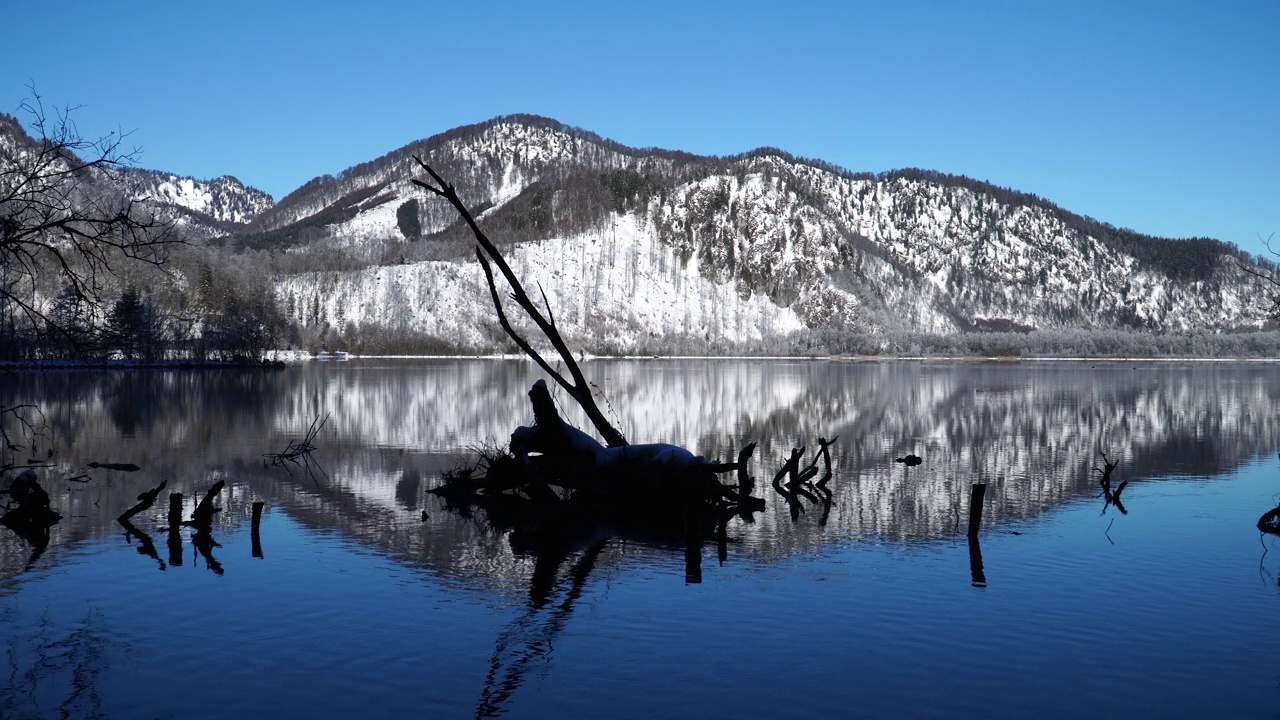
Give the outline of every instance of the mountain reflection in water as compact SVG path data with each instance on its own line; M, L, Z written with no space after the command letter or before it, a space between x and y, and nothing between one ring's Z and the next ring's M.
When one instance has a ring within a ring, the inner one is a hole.
M0 387L0 405L35 403L47 421L40 447L56 450L40 478L64 519L34 543L0 529L0 634L1 716L151 717L496 715L601 716L917 715L1025 717L1053 709L1070 716L1257 710L1277 694L1266 670L1243 672L1274 613L1275 562L1259 548L1252 525L1273 490L1258 458L1276 447L1280 365L1203 363L996 363L686 360L592 361L584 366L623 433L636 442L668 441L729 462L748 441L758 442L751 469L767 510L730 524L714 555L701 546L603 531L554 550L524 548L474 514L446 510L429 490L442 472L532 419L525 394L539 373L523 360L365 360L339 364L308 363L279 372L53 372L11 374ZM797 493L792 507L769 487L777 469L797 445L816 451L818 437L835 438L830 496ZM262 455L281 451L327 413L314 457L325 471L315 477L270 466ZM184 493L184 514L217 482L225 482L211 528L168 528L166 495ZM964 543L970 486L987 483L983 536ZM1129 514L1099 495L1099 450L1118 463L1111 479ZM120 523L116 517L162 481L168 484L155 506ZM207 677L209 682L137 684L137 677ZM260 534L248 531L254 502L267 503ZM560 397L561 412L585 428L576 407ZM110 463L137 463L136 473L105 468ZM1199 481L1163 484L1172 475Z
M929 363L806 361L639 360L590 362L584 366L625 434L637 442L668 441L728 462L747 441L759 442L752 468L761 492L793 447L836 435L832 505L813 507L795 523L777 496L753 524L730 527L734 550L762 560L792 555L838 539L869 537L911 539L962 533L970 483L987 482L987 525L1038 514L1066 500L1097 492L1094 468L1100 448L1121 462L1116 478L1135 482L1125 499L1141 505L1141 479L1163 475L1214 476L1269 450L1277 437L1280 397L1275 365L1202 363ZM368 360L339 364L309 363L280 372L52 372L11 375L0 392L0 404L34 403L44 412L57 467L40 475L67 519L53 528L48 552L81 539L119 531L114 519L139 491L168 479L171 490L192 497L219 479L228 481L220 525L243 523L255 498L316 528L332 529L411 563L506 584L527 573L503 540L469 519L443 511L429 490L438 475L484 443L504 443L514 426L531 421L525 393L538 374L530 362L493 360ZM322 484L263 465L262 453L279 452L324 413L332 414L316 455L329 477ZM11 577L24 568L31 552L9 532L0 536L0 576ZM138 473L84 470L93 461L137 463ZM560 397L560 407L573 422L589 428L573 404ZM892 462L907 453L925 459L918 468ZM84 471L94 479L87 484L59 481Z

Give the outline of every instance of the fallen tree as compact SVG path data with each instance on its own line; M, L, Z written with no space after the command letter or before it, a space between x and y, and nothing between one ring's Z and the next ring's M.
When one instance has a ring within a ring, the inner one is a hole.
M739 463L719 463L668 443L633 444L604 416L581 369L559 331L544 292L541 308L532 300L494 243L485 235L455 189L418 156L413 157L432 181L412 180L416 185L449 202L469 227L477 242L476 256L482 268L499 323L511 340L578 403L603 442L566 422L557 411L546 381L537 381L529 392L534 424L515 428L508 448L487 453L476 462L445 475L443 485L433 490L458 508L483 507L492 523L514 528L513 542L526 539L541 545L607 520L613 525L639 522L649 528L678 526L688 531L720 527L732 517L764 509L764 500L750 496L749 481L734 485L722 483L719 476L739 470ZM494 266L510 288L508 297L521 309L558 356L567 374L562 374L510 323L495 276ZM750 449L743 449L742 459L750 458Z

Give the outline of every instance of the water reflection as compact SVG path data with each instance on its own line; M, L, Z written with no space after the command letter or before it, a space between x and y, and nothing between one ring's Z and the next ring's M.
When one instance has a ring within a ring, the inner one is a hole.
M833 539L865 537L914 538L960 534L967 489L973 482L988 481L988 525L1028 517L1095 492L1094 452L1106 446L1134 482L1171 473L1209 477L1272 449L1280 416L1280 389L1274 366L1214 364L1088 365L1064 363L982 364L713 361L605 361L586 363L589 379L601 388L628 438L678 443L706 456L731 460L748 440L757 442L750 473L768 479L789 459L791 449L816 437L840 437L830 452L834 476L821 492L808 482L787 486L765 512L733 521L726 536L754 558L766 560L809 551ZM37 403L47 417L54 453L42 479L66 520L51 529L47 562L54 562L58 547L107 533L138 493L167 479L171 491L191 494L225 479L228 493L211 535L250 519L252 502L265 500L309 526L338 532L423 567L511 586L527 579L530 569L506 541L467 519L439 511L440 502L425 493L439 474L480 442L504 440L517 424L529 422L526 394L537 368L520 361L365 361L336 365L313 363L279 372L62 372L14 375L0 389L0 404ZM262 454L284 447L327 412L332 418L317 442L329 476L317 484L262 465ZM31 548L7 532L0 539L0 577L12 577L30 563ZM142 469L129 475L87 466L104 458L137 464ZM217 544L202 537L195 553L214 569ZM169 538L169 565L181 564L181 546ZM571 403L560 402L566 417L583 424ZM913 468L893 460L914 455L923 461ZM87 483L60 481L79 474Z
M968 540L969 560L970 564L971 582L972 586L978 588L983 588L987 587L987 582L981 549L980 541L977 535L969 535Z
M124 535L126 543L132 544L134 538L138 539L137 552L154 560L158 563L159 570L163 571L167 569L164 560L162 560L150 535L135 526L127 519L118 519L118 523L126 530Z
M578 555L562 581L559 576L560 569L570 556L561 552L547 552L538 556L530 583L528 606L502 630L497 639L476 713L476 717L492 717L502 714L533 664L550 662L556 639L560 635L609 541L599 539ZM559 602L551 603L557 593Z
M207 527L199 527L192 535L192 543L198 554L205 562L206 568L218 575L224 574L223 566L213 555L213 550L222 546L214 540L211 529Z
M98 679L108 668L107 658L110 641L98 611L91 610L67 632L57 629L58 624L45 613L35 624L21 627L12 626L13 619L0 614L0 624L5 624L9 631L0 666L6 666L10 692L0 693L0 717L10 718L33 717L92 718L105 717Z

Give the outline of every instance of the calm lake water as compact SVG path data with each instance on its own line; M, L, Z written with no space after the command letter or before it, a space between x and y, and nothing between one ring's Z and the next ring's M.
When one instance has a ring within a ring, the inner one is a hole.
M585 365L630 440L673 442L730 461L746 441L759 441L752 469L769 507L751 523L730 523L724 561L710 538L692 583L684 546L617 536L576 549L560 562L521 555L482 518L449 512L428 490L473 447L507 438L514 426L532 421L525 394L539 373L525 361L369 360L305 364L276 372L55 372L0 375L0 405L35 403L44 415L36 456L54 455L40 477L64 516L43 551L0 527L0 718L451 717L502 714L512 717L1275 717L1280 707L1280 667L1269 644L1280 607L1280 544L1254 528L1280 492L1280 365L1205 363L973 363L721 361L595 361ZM768 483L794 444L815 447L817 436L837 436L830 508L805 500L797 519ZM170 490L192 497L225 479L212 550L197 552L188 529L171 538L164 519ZM264 466L262 454L281 450L326 412L331 416L317 440L322 476ZM1105 507L1092 472L1100 447L1119 463L1127 514ZM970 485L988 483L981 539L982 585L965 535ZM156 506L133 520L148 537L126 536L115 517L162 480L169 483ZM251 550L250 507L264 500L260 559ZM139 464L137 473L86 468L93 461ZM892 462L909 452L925 459L917 468Z

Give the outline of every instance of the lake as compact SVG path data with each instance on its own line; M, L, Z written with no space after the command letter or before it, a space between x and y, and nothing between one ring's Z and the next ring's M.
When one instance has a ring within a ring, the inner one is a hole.
M759 442L751 468L767 510L729 524L722 558L714 536L691 559L681 543L611 536L551 560L520 553L482 515L449 511L429 489L481 445L504 442L515 426L533 421L526 394L539 372L517 360L358 359L347 362L309 362L278 371L62 371L0 375L0 405L35 404L40 434L15 455L49 459L39 476L63 516L43 550L0 527L0 718L551 717L1274 717L1280 702L1280 664L1270 664L1269 630L1280 609L1280 542L1254 527L1280 494L1280 364L1226 363L663 360L588 361L583 368L607 400L603 410L635 442L672 442L730 462L747 441ZM830 506L802 498L794 511L768 484L793 446L815 447L818 436L836 437ZM167 531L168 494L183 492L188 508L217 480L225 480L211 545L193 546L190 530ZM274 467L264 461L327 414L314 454L319 470ZM1099 449L1117 461L1125 514L1098 495ZM144 536L126 533L114 519L160 481L168 483L155 506L132 520ZM965 541L970 487L987 483L979 547ZM249 521L253 502L265 502L256 554ZM137 472L87 468L89 462L138 464ZM587 424L561 393L560 408L582 428ZM910 452L924 459L916 468L893 461Z

